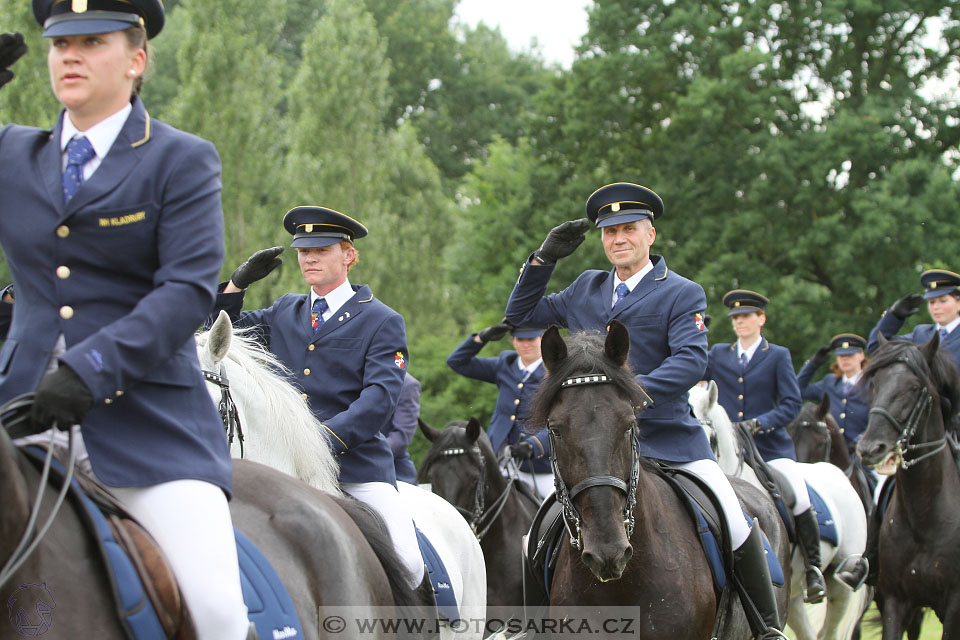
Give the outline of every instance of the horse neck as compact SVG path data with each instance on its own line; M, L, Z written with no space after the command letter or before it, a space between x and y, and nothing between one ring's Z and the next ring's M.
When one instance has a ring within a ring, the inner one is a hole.
M0 426L0 488L0 494L3 506L0 512L0 561L6 560L17 543L25 527L29 512L27 485L24 474L22 455L16 449L4 430Z
M852 463L845 439L838 429L832 423L826 422L830 438L830 457L829 462L842 469L846 470Z
M729 420L719 419L714 420L714 425L717 436L717 445L718 449L717 454L718 462L725 474L732 475L736 475L741 465L741 459L740 448L734 433L732 425Z
M898 502L917 531L923 531L924 524L942 518L943 514L954 512L956 501L960 495L960 476L949 445L938 453L920 461L906 469L901 467L896 473ZM944 437L944 427L938 404L934 402L934 407L924 425L918 430L913 439L919 442L932 442Z

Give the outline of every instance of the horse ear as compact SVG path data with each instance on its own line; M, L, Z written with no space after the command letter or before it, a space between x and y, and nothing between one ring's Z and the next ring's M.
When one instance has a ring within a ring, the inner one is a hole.
M551 325L544 333L541 342L541 353L544 365L548 372L555 369L567 356L567 348L565 343L560 334L557 326Z
M232 327L228 313L222 309L209 332L207 346L213 359L214 364L221 362L228 352L231 344L232 336Z
M479 437L481 430L481 426L479 422L475 417L471 417L468 422L466 426L466 436L470 442L475 442Z
M715 406L718 402L718 386L714 380L710 380L708 384L708 388L709 406L711 407Z
M441 432L428 424L418 417L418 425L421 431L428 441L434 442L441 436Z
M823 420L828 413L829 415L831 401L829 395L824 394L823 398L819 404L818 404L815 412L815 416L817 420Z
M610 323L604 345L604 354L613 361L618 367L622 367L626 362L629 351L630 343L629 333L626 327L619 320L612 320Z
M936 354L940 344L939 332L934 332L932 339L921 347L921 352L929 366L933 364Z

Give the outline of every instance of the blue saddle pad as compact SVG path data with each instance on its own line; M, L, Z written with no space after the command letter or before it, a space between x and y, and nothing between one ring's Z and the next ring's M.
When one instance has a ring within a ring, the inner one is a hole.
M303 631L294 605L287 590L270 562L254 544L241 532L235 528L235 533L243 598L248 610L249 620L255 623L259 637L266 639L303 639Z
M455 596L447 570L440 557L430 541L420 529L416 528L416 535L423 559L427 569L437 602L439 615L453 624L460 620L459 611Z
M808 484L806 484L812 505L816 513L819 526L821 539L826 541L836 546L838 542L838 535L834 519L822 497Z

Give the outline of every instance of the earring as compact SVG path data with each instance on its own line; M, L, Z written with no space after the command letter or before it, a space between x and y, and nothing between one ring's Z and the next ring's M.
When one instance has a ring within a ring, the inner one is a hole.
M134 69L130 69L128 72L128 76L133 77L135 76L136 72Z

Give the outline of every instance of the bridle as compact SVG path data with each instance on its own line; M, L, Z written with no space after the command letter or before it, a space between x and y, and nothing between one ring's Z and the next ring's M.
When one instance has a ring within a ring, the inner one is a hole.
M882 407L871 407L869 414L877 414L889 421L901 435L895 445L895 454L898 460L898 465L904 469L908 469L923 460L937 454L946 447L946 436L935 441L910 443L922 421L929 417L932 404L932 395L929 389L929 385L924 384L920 390L917 398L914 402L904 424L900 423L889 411ZM928 376L924 373L916 362L905 353L898 357L892 364L903 363L922 381L928 380ZM915 456L911 459L906 458L911 453ZM930 449L925 453L920 452Z
M578 551L582 550L582 518L572 500L589 488L601 486L612 486L624 494L625 500L622 512L625 531L628 540L631 538L635 523L634 508L636 501L636 490L639 482L640 462L639 425L635 418L630 431L632 446L632 462L630 478L626 481L611 475L598 475L586 477L569 490L561 474L557 456L558 443L560 436L551 428L548 419L546 424L550 445L550 462L554 474L557 500L561 506L564 523L570 538L571 545ZM565 378L560 385L560 389L577 386L603 384L615 384L605 374L589 374Z
M458 505L453 505L466 519L478 541L482 540L489 531L493 523L497 520L512 492L514 483L511 479L507 481L506 487L491 505L489 509L485 509L485 497L486 487L484 458L479 445L475 444L469 449L458 447L452 447L444 449L438 452L438 457L475 456L478 466L478 475L474 490L473 504L471 509L466 509Z
M217 385L222 393L218 406L218 410L224 426L229 446L233 443L235 436L240 442L240 457L244 458L244 437L236 404L231 396L229 382L221 362L218 366L218 371L202 370L205 380Z
M832 450L832 437L826 421L824 420L806 421L798 422L798 426L803 429L815 429L826 434L822 461L829 461ZM820 458L815 459L820 460Z

